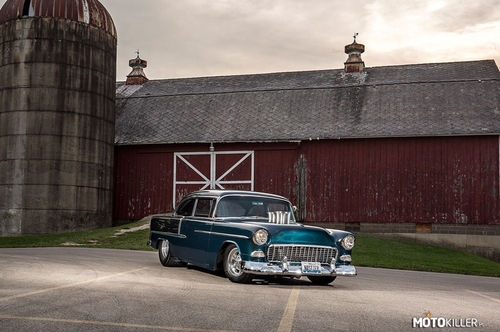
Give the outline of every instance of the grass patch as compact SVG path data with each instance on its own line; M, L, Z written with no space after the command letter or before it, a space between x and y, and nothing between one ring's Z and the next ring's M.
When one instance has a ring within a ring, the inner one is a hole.
M372 235L362 234L356 234L357 242L353 252L353 265L358 266L449 273L500 277L500 264L476 255L463 252L459 250L418 243L412 241L381 238ZM153 251L146 244L149 234L149 221L144 220L125 225L111 228L59 234L4 237L0 237L0 248L43 247L83 247L138 250Z
M396 269L435 272L476 275L500 277L500 263L498 263L480 256L454 249L419 243L408 240L403 240L382 238L371 235L356 234L357 243L353 251L353 265L362 266Z
M104 248L116 249L139 250L154 250L146 245L149 234L149 228L143 229L138 228L149 226L149 221L138 221L138 222L116 227L77 232L54 234L5 237L0 237L0 248L46 247L81 247Z

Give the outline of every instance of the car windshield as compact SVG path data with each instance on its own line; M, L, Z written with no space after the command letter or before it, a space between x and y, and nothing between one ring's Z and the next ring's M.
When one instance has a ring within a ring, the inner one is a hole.
M286 201L275 199L262 197L240 196L228 196L220 199L216 208L215 217L232 217L258 219L264 218L269 220L269 222L280 223L291 223L295 222L290 204Z

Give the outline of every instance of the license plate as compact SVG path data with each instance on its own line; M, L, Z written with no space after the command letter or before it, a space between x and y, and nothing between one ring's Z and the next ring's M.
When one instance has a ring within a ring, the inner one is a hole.
M321 264L318 262L302 262L302 273L317 274L321 274Z

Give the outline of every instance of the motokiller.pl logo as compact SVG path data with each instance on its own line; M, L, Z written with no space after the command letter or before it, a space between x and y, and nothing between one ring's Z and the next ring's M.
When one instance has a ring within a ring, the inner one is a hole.
M479 322L476 318L458 318L460 319L452 318L436 317L432 317L430 312L426 312L428 313L423 317L413 318L412 323L412 328L451 328L473 328L484 327L484 324Z

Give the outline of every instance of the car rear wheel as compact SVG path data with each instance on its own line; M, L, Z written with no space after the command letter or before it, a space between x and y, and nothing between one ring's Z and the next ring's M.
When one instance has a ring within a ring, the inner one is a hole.
M159 259L162 265L166 267L176 266L177 265L177 261L173 258L171 257L170 252L170 245L168 240L160 240L158 246L158 251Z
M311 276L306 277L314 284L319 285L326 285L332 282L336 279L336 276L321 276L317 277Z
M244 272L242 268L240 252L236 246L231 244L226 249L224 255L224 261L223 261L225 276L231 281L237 283L249 283L252 279L252 275Z

